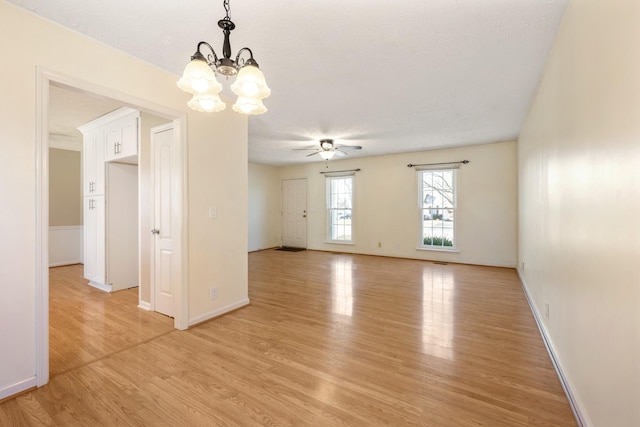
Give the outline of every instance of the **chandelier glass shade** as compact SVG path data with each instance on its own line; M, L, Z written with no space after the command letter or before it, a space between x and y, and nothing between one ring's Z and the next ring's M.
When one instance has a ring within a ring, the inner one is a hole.
M224 32L223 58L219 58L209 43L200 41L196 51L187 65L177 85L180 89L193 95L192 99L186 104L192 109L203 112L217 112L225 109L226 105L219 96L223 86L216 79L216 73L227 77L237 75L235 82L231 85L231 89L238 97L233 106L233 110L239 113L250 115L264 114L267 110L262 100L270 95L271 91L267 85L263 74L253 56L252 51L248 48L242 48L238 53L235 60L231 59L230 32L236 27L229 17L229 0L224 0L224 6L227 13L226 17L218 21L218 25ZM211 52L206 58L200 50L206 46ZM244 52L250 57L246 59L240 57Z

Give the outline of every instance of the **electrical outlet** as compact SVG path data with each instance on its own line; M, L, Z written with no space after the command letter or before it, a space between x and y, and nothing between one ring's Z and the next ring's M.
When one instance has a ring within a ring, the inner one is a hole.
M215 287L211 288L210 289L210 300L216 300L218 296L218 289Z
M550 306L548 302L545 302L545 316L548 320L550 311Z
M378 242L378 248L381 248L382 246L382 242Z

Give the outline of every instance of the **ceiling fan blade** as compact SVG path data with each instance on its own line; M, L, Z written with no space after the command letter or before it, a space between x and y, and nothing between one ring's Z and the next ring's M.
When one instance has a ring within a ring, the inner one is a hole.
M362 149L362 146L354 146L346 145L343 145L336 147L343 150L358 150Z
M339 156L345 156L348 154L344 152L339 149L335 149L337 150L334 150L335 154Z
M319 153L318 152L314 152L314 153L309 154L304 157L310 157L315 155Z
M308 151L310 150L317 151L317 147L312 147L314 148L295 148L291 150L298 151Z

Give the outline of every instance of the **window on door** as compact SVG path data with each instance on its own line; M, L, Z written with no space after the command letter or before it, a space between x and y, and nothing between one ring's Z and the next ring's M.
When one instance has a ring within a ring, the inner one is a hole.
M328 235L327 239L331 242L352 243L352 229L353 181L353 175L348 176L331 176L326 178Z
M419 211L421 227L420 242L420 247L432 249L455 249L456 186L456 169L442 169L440 170L423 170L418 172L419 180Z

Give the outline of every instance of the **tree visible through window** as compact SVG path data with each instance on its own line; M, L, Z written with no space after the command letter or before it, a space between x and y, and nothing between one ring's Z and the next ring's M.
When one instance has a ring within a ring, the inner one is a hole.
M443 170L424 170L419 172L420 199L421 235L421 246L433 248L453 248L455 244L454 232L456 201L455 178L456 169L445 169Z
M332 177L327 177L327 202L328 234L328 240L333 241L348 242L352 242L352 213L353 191L353 176L334 176Z

